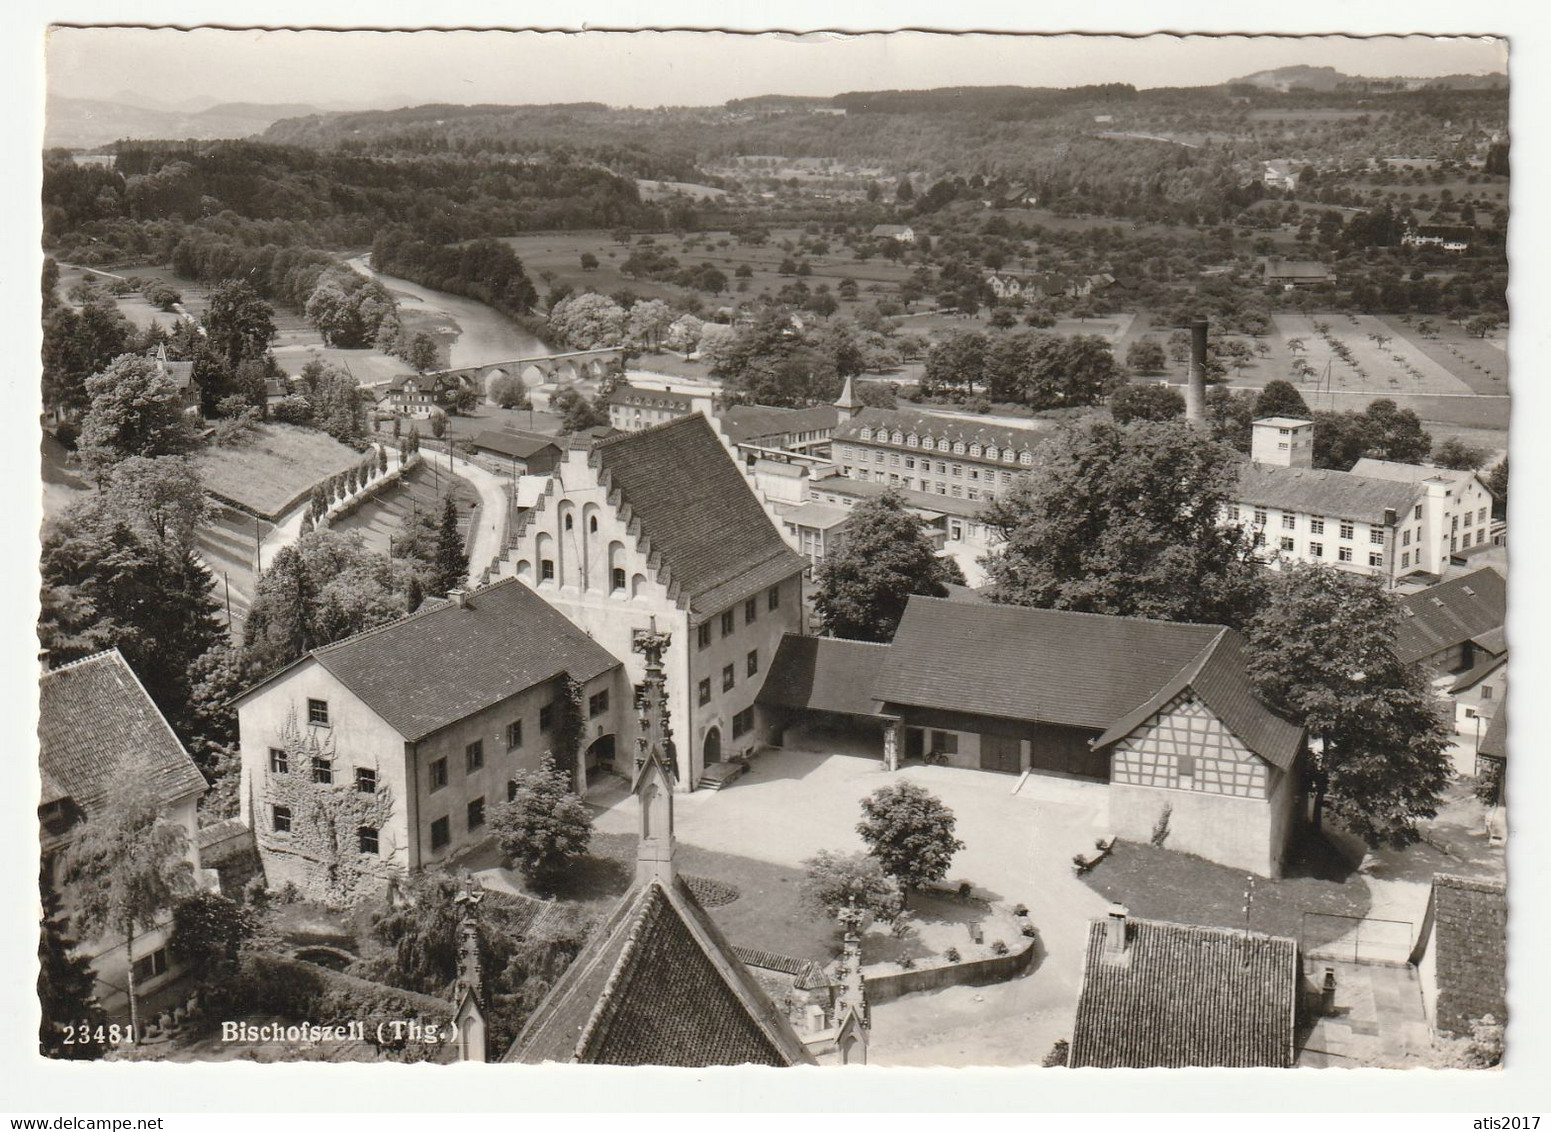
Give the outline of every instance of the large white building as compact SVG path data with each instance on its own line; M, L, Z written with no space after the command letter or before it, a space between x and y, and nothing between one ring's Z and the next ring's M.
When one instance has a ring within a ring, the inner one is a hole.
M1243 467L1234 501L1227 509L1226 520L1248 528L1261 557L1270 565L1293 561L1326 565L1383 579L1389 585L1410 574L1441 575L1451 554L1488 541L1492 496L1477 474L1364 458L1349 472L1312 468L1313 425L1309 420L1277 417L1253 422L1252 459Z
M782 635L803 631L802 577L808 563L791 546L709 420L697 413L572 449L550 477L544 495L521 518L495 572L497 577L517 577L624 663L633 683L644 679L644 661L632 648L635 636L652 628L672 635L665 659L679 784L693 790L708 769L754 743L753 704Z

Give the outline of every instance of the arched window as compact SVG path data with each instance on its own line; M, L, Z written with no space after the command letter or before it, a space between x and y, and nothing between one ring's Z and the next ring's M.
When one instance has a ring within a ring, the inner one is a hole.
M626 570L622 567L614 567L611 572L611 592L621 592L625 590L627 585L626 576Z
M589 533L597 533L598 529L597 515L589 516Z
M573 529L573 519L572 515L568 514L564 516L564 529L568 532Z

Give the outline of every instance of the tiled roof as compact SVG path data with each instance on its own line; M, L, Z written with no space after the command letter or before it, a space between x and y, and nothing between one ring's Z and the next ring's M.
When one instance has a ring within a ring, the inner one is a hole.
M1469 574L1433 585L1399 599L1401 614L1396 634L1395 653L1403 663L1413 663L1502 627L1506 617L1506 581L1491 567L1484 567Z
M1455 470L1363 457L1358 460L1351 470L1351 474L1401 483L1418 484L1428 480L1441 480L1457 489L1466 485L1473 479L1480 479L1479 474L1471 471Z
M1254 753L1282 770L1290 770L1303 748L1303 730L1275 714L1257 698L1246 673L1243 638L1232 629L1224 629L1205 650L1145 703L1115 723L1095 743L1095 750L1119 741L1164 708L1182 691L1192 690L1219 721Z
M1451 875L1435 874L1426 918L1432 920L1431 943L1435 949L1436 1027L1447 1034L1469 1035L1471 1023L1491 1013L1499 1024L1507 1021L1506 986L1507 962L1507 909L1506 886L1501 880L1470 879ZM1424 941L1429 934L1424 923Z
M205 780L121 654L115 649L46 672L40 680L39 759L46 802L71 798L88 816L130 776L147 781L165 804L206 790Z
M763 437L794 433L818 431L835 428L839 422L839 410L835 404L821 404L801 409L793 409L758 405L729 407L720 414L722 429L732 443L739 444Z
M1383 524L1386 510L1392 510L1402 518L1416 500L1419 491L1415 486L1333 470L1288 467L1245 461L1242 466L1234 500L1241 505L1270 507L1317 516Z
M1503 655L1506 651L1506 637L1504 627L1500 625L1471 637L1471 643L1480 649L1493 655Z
M558 456L563 450L561 445L552 437L529 433L523 433L504 430L486 430L479 433L472 441L472 447L519 459L527 459L547 448L553 448Z
M986 500L973 500L912 490L904 490L895 485L855 479L841 474L810 480L809 490L810 498L821 491L859 499L870 499L892 492L898 495L911 510L951 515L963 518L977 518L986 504Z
M710 615L746 595L805 570L807 560L790 549L705 417L697 412L645 430L608 437L592 445L591 460L598 467L600 480L612 491L616 489L643 537L649 540L653 556L660 555L674 585L697 614Z
M419 391L430 392L456 390L460 384L459 378L450 373L429 373L425 374L398 374L388 383L388 390L392 393L402 392L406 384L413 383Z
M788 634L781 641L757 700L760 705L788 707L870 716L876 713L872 690L889 652L889 645Z
M884 669L873 689L874 698L884 701L1103 730L1149 700L1226 631L1220 626L1189 624L912 596L893 640Z
M1032 450L1043 438L1048 428L1035 426L1027 427L1002 426L942 416L916 410L866 408L836 430L833 437L842 440L859 440L863 428L897 430L906 436L914 432L917 436L962 443L967 447L977 443L985 447L993 446L1003 450L1010 448L1016 451ZM892 443L874 435L867 443ZM1008 464L1009 470L1020 465Z
M1479 659L1467 670L1458 676L1448 690L1450 694L1458 694L1469 690L1507 663L1507 654L1486 654Z
M1503 760L1507 759L1507 714L1506 705L1502 705L1492 718L1477 748L1479 756Z
M671 408L687 413L692 409L694 398L689 394L667 390L661 390L620 385L613 391L608 400L609 405L649 408Z
M836 504L817 502L807 502L784 511L781 516L785 522L797 526L804 526L827 531L841 526L851 518L852 509Z
M315 660L408 741L417 741L472 714L564 673L583 683L619 666L618 660L515 577L470 592L466 608L455 601L432 601L412 615L316 650L298 663ZM245 691L239 700L251 696L279 674Z
M782 1067L812 1062L800 1040L679 877L667 885L655 879L630 891L540 1004L503 1060L531 1064L546 1062L693 1067L752 1064Z
M1296 998L1299 974L1295 940L1233 930L1130 919L1126 926L1127 949L1120 961L1105 956L1106 921L1090 924L1084 977L1070 1051L1070 1066L1079 1067L1291 1067L1294 1058Z

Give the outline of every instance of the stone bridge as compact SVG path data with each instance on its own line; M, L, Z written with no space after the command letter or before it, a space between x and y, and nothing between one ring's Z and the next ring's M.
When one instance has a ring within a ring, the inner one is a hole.
M624 347L603 347L589 350L574 351L551 355L538 355L504 360L450 371L453 375L466 376L488 395L491 382L500 376L517 375L527 389L546 384L571 384L581 380L602 378L607 373L623 368Z

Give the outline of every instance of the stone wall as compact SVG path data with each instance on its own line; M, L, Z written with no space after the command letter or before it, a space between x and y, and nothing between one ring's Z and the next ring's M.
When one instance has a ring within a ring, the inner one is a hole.
M1004 955L909 969L879 971L864 967L868 1003L875 1006L909 994L957 985L979 986L1008 980L1026 971L1035 956L1039 942L1037 938L1020 937L1020 944Z

